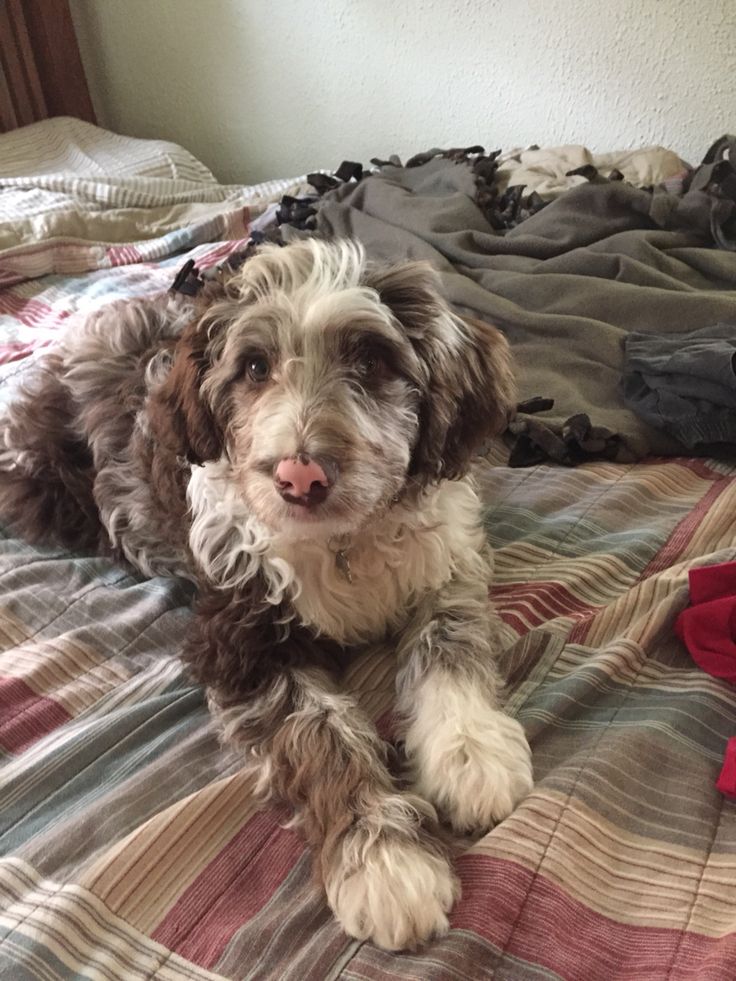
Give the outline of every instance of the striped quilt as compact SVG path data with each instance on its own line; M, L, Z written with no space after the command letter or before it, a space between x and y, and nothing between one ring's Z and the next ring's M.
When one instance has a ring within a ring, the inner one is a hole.
M727 739L736 733L736 692L698 670L672 631L674 618L688 601L687 569L735 558L736 469L704 460L668 459L630 465L590 464L574 469L509 469L498 446L479 469L488 536L496 551L495 600L504 622L509 711L523 722L532 744L537 786L516 812L482 839L457 843L457 864L464 889L447 936L411 953L389 954L342 935L311 880L308 854L280 808L258 810L236 755L220 746L199 689L188 681L176 656L190 623L190 587L165 579L146 580L105 558L25 545L0 531L0 978L117 981L200 979L427 981L576 979L582 981L736 978L736 806L713 788ZM8 397L14 375L74 317L120 296L147 295L165 288L185 256L209 266L240 246L255 224L266 221L275 189L245 190L236 229L224 208L206 228L195 220L176 231L114 245L127 251L86 250L80 268L48 271L13 254L15 274L0 292L0 397ZM390 739L393 661L387 651L353 663L346 679Z
M78 120L61 116L0 136L0 383L16 373L22 360L52 343L59 329L117 298L154 295L168 288L180 264L190 257L203 266L212 266L243 246L251 232L272 222L278 202L286 192L296 192L304 186L304 178L277 180L246 187L220 185L205 166L176 144L122 137Z

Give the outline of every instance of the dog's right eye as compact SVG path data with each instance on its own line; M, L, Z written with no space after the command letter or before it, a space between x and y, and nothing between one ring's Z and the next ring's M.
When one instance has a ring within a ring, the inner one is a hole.
M260 355L256 355L247 357L245 364L246 372L251 380L257 383L262 383L268 380L270 373L270 365L268 359Z

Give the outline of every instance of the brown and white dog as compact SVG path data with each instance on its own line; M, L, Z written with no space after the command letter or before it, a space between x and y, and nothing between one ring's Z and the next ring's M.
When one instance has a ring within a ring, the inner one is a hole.
M454 315L440 296L434 272L422 262L372 268L356 243L309 240L278 249L266 247L223 283L210 284L196 301L167 298L110 305L94 315L46 358L0 422L0 515L30 539L114 548L143 573L189 576L199 587L195 632L183 655L195 679L203 684L229 743L240 750L262 796L276 795L293 806L314 852L315 868L333 911L347 933L393 950L444 932L458 888L446 850L432 830L438 814L460 832L486 829L505 817L532 786L530 754L522 727L499 709L497 622L488 601L491 558L481 529L479 501L468 474L471 458L488 437L504 428L514 391L507 344L498 330ZM398 708L412 788L402 791L387 770L385 745L355 699L333 680L346 652L388 638L396 649Z

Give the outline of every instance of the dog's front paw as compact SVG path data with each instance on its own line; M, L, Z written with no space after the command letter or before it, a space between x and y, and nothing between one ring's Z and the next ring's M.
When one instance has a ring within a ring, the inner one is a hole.
M414 789L437 807L438 811L449 820L455 830L462 833L488 829L508 816L533 787L531 753L523 728L517 721L496 710L485 708L483 712L436 719L433 727L420 732L410 730L407 740L407 751L414 773Z
M444 934L448 928L447 915L459 894L458 882L446 858L431 843L397 834L388 829L379 837L367 842L361 831L349 832L325 879L328 900L337 919L347 934L360 940L369 940L385 950L412 949L430 937Z

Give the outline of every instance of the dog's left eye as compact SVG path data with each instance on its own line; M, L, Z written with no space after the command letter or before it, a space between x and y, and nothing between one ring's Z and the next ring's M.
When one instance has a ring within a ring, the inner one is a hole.
M267 381L270 375L270 365L268 360L262 356L250 356L246 361L246 371L250 379L255 382L260 383Z
M356 364L356 368L359 375L366 378L374 376L380 373L384 364L378 355L372 354L365 354L358 358Z

